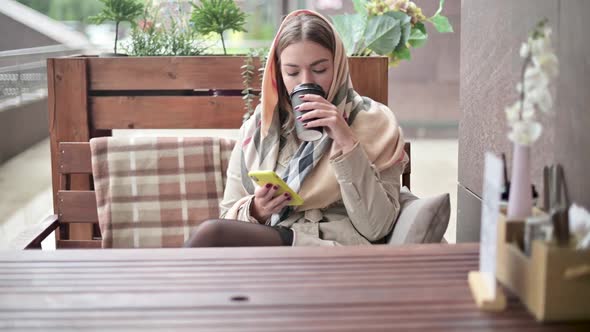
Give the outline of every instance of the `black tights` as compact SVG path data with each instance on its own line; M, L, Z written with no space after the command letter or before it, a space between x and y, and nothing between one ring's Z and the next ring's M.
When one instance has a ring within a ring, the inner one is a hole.
M259 224L233 220L214 219L212 220L207 220L198 226L192 233L189 239L185 242L184 247L228 247L251 246L276 246L291 245L292 239L292 230L282 227L277 228Z

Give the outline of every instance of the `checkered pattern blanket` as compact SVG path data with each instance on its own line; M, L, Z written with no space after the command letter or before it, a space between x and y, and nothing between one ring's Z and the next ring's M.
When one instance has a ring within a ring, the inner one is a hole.
M92 166L103 248L181 247L193 228L206 219L217 218L226 180L226 171L234 141L228 139L210 138L186 138L176 137L166 138L144 137L104 137L91 139Z

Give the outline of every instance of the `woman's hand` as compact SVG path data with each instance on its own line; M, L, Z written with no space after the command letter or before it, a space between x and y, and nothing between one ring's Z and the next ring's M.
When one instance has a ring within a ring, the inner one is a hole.
M305 128L323 127L326 132L342 150L344 154L351 150L358 141L354 133L347 123L343 116L338 113L337 107L321 96L312 94L307 94L300 97L305 102L300 104L298 109L305 113L296 120L304 122L308 120L312 120L304 124Z
M264 186L255 189L254 198L250 206L250 215L263 224L271 215L279 212L292 200L288 193L274 197L278 187L269 183Z

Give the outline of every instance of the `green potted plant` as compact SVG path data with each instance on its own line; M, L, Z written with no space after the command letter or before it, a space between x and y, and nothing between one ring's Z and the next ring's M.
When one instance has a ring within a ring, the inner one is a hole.
M428 18L423 14L421 8L411 1L407 0L353 0L356 13L352 15L341 15L333 16L332 20L343 41L348 55L352 56L383 55L388 57L390 66L396 66L402 60L411 58L410 49L424 45L428 37L425 22L431 23L438 32L454 32L447 17L441 14L444 4L444 0L440 0L439 7L436 13Z
M202 0L200 5L193 4L194 8L191 19L191 21L194 25L194 29L198 32L204 35L211 33L215 33L219 34L222 44L223 49L225 56L227 53L223 33L228 30L247 32L244 27L245 23L246 15L235 3L233 0Z
M185 11L181 5L172 5L168 4L154 6L151 1L147 1L145 6L143 14L137 23L133 27L130 36L129 41L123 45L124 50L130 55L137 56L194 56L203 54L207 48L198 32L193 29L189 21L190 14ZM162 17L167 19L159 19Z
M144 4L139 0L100 0L104 5L102 10L98 15L90 17L89 21L93 23L100 24L104 23L106 21L111 21L115 22L115 32L114 55L117 55L117 49L119 26L121 22L128 22L134 25L134 19L142 14L144 10Z

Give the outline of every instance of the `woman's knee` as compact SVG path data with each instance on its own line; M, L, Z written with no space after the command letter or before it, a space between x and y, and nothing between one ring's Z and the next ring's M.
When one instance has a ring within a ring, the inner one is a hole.
M207 220L198 225L192 233L187 241L185 242L184 247L207 247L220 246L223 239L223 236L225 225L222 220L216 219L210 219L212 220Z

